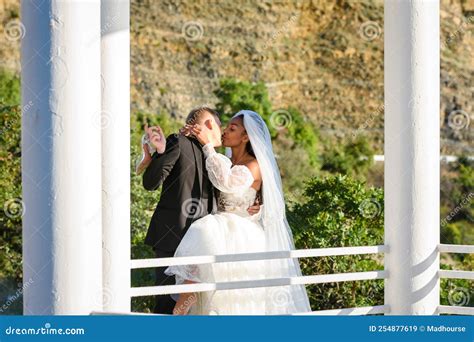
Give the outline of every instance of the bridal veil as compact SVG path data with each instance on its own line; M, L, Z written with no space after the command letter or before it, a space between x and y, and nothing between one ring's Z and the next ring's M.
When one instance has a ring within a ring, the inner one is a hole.
M243 123L259 165L262 177L262 200L263 204L260 222L265 232L265 251L289 251L295 248L291 229L286 218L284 198L280 173L274 154L269 130L261 116L255 112L248 110L241 110L231 118L243 116ZM281 315L311 311L308 296L304 284L294 284L290 281L283 281L281 286L266 287L265 309L266 315ZM265 279L298 277L302 275L298 259L294 258L277 259L265 260ZM230 156L231 152L228 148L225 153Z

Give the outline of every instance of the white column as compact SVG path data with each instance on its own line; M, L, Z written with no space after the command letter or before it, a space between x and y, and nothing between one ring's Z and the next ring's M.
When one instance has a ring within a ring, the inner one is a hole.
M130 274L130 125L130 67L129 0L102 0L101 4L102 92L102 146L103 238L103 269L104 311L130 312L130 301L129 290L131 285Z
M439 280L437 273L439 266L439 255L437 248L439 241L439 194L440 175L439 110L440 104L439 2L434 0L385 0L385 27L384 31L385 73L385 241L390 250L385 256L385 267L388 272L388 278L385 283L385 304L389 305L391 315L436 315L439 302Z
M25 282L30 282L24 290L24 314L89 314L92 310L102 310L101 183L101 147L100 124L101 101L100 90L100 0L54 1L37 1L21 0L21 18L25 31L21 49L22 83L22 104L34 103L22 118L22 183L25 212L23 219L23 273Z

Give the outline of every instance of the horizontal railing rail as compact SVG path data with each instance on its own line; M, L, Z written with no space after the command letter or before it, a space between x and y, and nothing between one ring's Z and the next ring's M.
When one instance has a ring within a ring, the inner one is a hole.
M440 277L440 278L461 279L470 280L474 280L474 272L472 271L451 270L439 270L438 273Z
M130 297L134 297L209 291L281 286L301 284L308 285L335 282L386 279L389 275L387 270L375 270L373 271L315 275L283 278L247 280L212 283L200 283L157 286L131 287L130 292ZM377 245L375 246L365 246L307 249L299 250L217 255L178 257L141 259L131 260L130 269L138 269L182 265L264 260L294 258L304 258L387 253L390 248L386 245ZM386 314L391 311L388 305L346 308L299 313L293 315L353 315L376 314ZM474 272L457 270L438 270L438 277L444 278L474 280ZM474 253L474 246L468 245L461 245L439 244L437 249L441 253L465 253L470 254ZM474 315L474 308L470 307L439 305L438 314L447 314Z
M443 244L439 244L438 247L438 251L441 253L451 253L470 254L474 254L474 245L463 245Z
M374 271L302 276L298 277L246 280L215 283L199 283L161 286L131 287L130 297L171 294L191 292L200 292L218 290L243 289L247 288L268 287L302 284L315 284L324 283L362 280L385 279L388 273L383 270L378 270ZM385 253L389 249L384 245L378 245L374 246L364 246L309 249L285 251L274 251L266 252L200 256L163 258L131 260L131 268L133 269L179 265L199 264L229 262L264 260L290 258L304 258L334 256L353 255Z
M365 315L382 314L386 314L390 311L388 305L381 305L377 306L358 307L338 309L326 310L321 310L309 312L291 314L296 316L301 315Z
M442 305L438 306L438 314L446 314L465 315L474 315L474 309L473 307L459 306L451 306Z
M373 254L384 253L388 251L387 245L377 245L375 246L337 247L333 248L301 249L300 250L245 253L217 255L180 257L159 258L139 259L131 260L131 269L161 267L179 265L200 264L226 262L261 260L275 259L294 258L322 257L327 256L357 255L366 254Z
M437 247L440 253L449 253L470 254L474 254L474 246L470 245L457 245L445 244L441 244ZM461 279L470 280L474 280L474 271L456 270L438 270L438 274L440 278Z
M438 276L443 279L455 279L474 280L474 271L454 270L438 270ZM441 314L474 315L474 307L460 306L450 305L438 305L438 313ZM449 253L470 254L474 254L474 246L470 245L461 245L445 244L441 244L437 247L440 253Z
M171 294L178 293L197 292L201 292L217 290L226 290L265 287L270 287L303 284L313 284L348 281L362 280L385 279L387 274L386 270L377 271L359 272L305 276L297 277L277 278L237 281L210 283L200 283L173 285L138 287L132 287L130 293L131 297Z

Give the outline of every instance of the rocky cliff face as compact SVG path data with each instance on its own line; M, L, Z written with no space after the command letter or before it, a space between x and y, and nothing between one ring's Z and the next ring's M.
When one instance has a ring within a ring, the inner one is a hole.
M218 87L219 78L231 77L243 80L266 82L274 108L296 107L320 129L321 134L331 138L342 139L359 133L366 134L374 144L378 153L383 153L383 1L318 0L270 1L246 0L197 0L193 1L167 0L131 0L132 92L132 109L157 113L165 111L177 118L184 117L192 107L205 104L213 105L216 101L213 91ZM473 153L472 139L473 95L472 79L474 72L472 54L473 44L474 5L469 0L442 0L441 9L442 34L440 38L442 49L441 76L442 101L440 111L442 153ZM7 41L3 38L0 56L5 67L19 71L18 42ZM17 2L3 0L3 25L7 25L18 11Z

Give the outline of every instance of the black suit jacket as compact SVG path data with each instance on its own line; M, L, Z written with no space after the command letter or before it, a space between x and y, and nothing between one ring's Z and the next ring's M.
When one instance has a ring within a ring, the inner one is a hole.
M214 192L214 188L208 178L202 146L196 139L177 134L173 134L167 137L166 151L161 154L155 152L152 157L152 161L143 174L143 187L151 192L162 186L161 196L150 222L145 240L146 244L156 249L170 252L174 252L192 222L210 213L216 212L217 208Z

